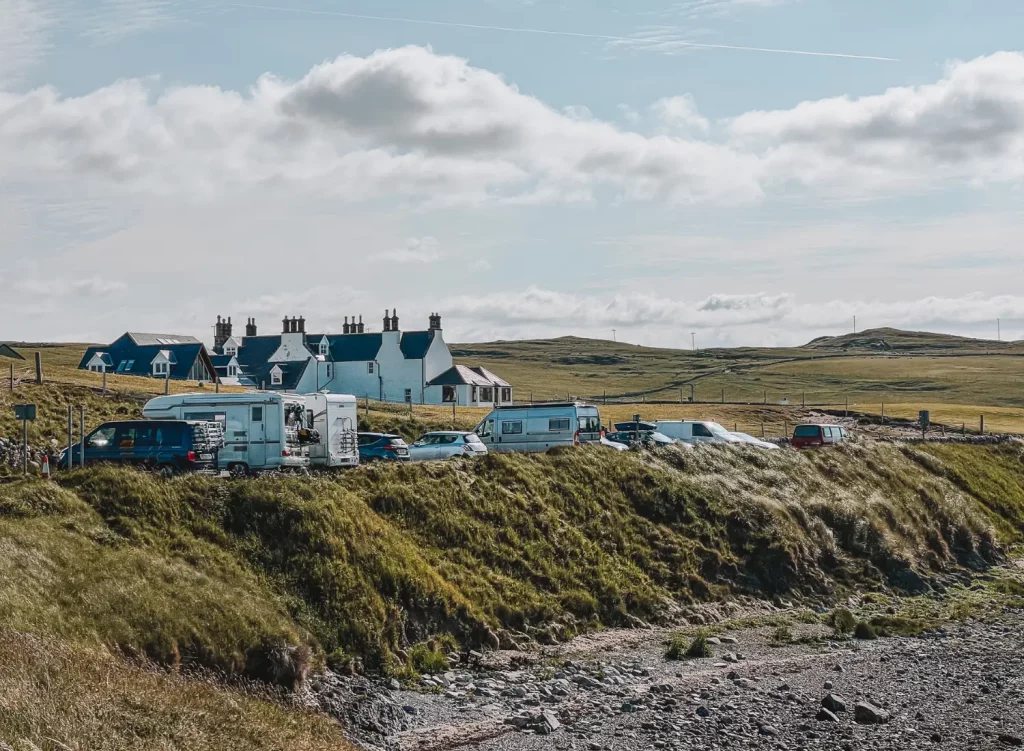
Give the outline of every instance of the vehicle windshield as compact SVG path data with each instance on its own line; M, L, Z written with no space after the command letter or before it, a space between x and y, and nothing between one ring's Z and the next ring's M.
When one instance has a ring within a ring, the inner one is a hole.
M597 415L581 415L579 417L579 428L580 432L589 433L594 433L599 432L601 427L600 422L600 417Z
M812 425L805 425L803 426L796 426L794 433L794 437L807 438L819 437L819 427Z
M733 435L720 424L712 422L713 423L706 423L706 426L711 432L715 436L730 439Z
M480 444L482 443L481 439L475 434L469 434L465 436L465 440L467 443Z

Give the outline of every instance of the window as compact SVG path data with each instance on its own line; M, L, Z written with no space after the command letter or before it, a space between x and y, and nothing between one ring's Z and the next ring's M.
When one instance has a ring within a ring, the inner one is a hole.
M583 433L598 433L601 429L599 416L595 415L591 416L580 415L579 418L579 430Z
M512 398L511 394L513 389L504 386L501 390L501 402L506 403L511 402Z
M553 418L549 420L549 432L569 431L570 427L570 418Z
M169 363L165 362L154 362L153 365L153 374L156 376L164 376L169 375Z
M502 435L520 435L523 431L523 424L521 420L517 420L515 421L506 421L502 422Z
M445 403L452 403L457 401L457 391L455 385L444 385L442 388L442 401Z
M706 437L710 438L714 436L709 428L702 424L697 423L693 425L692 432L693 437Z
M93 372L101 372L103 366L99 365L89 365L89 370Z
M815 438L819 436L819 427L811 425L804 425L802 426L797 426L794 432L794 437L809 438Z
M478 401L478 387L473 386L471 390L471 394L470 401L474 402Z
M374 367L375 363L373 362L368 362L367 365L367 370L368 374L374 374Z
M228 377L236 377L238 372L237 366L233 365L228 365Z
M253 406L251 410L251 422L263 422L263 406Z
M128 361L124 360L119 362L115 372L120 373L126 369Z
M408 403L412 403L412 390L410 389L406 389L404 390L405 402Z
M373 434L358 434L357 441L359 446L367 446L375 443L380 440L381 436Z
M135 446L140 447L150 447L156 445L154 435L155 431L153 426L140 425L134 428L135 434Z
M225 355L232 356L237 355L237 347L232 344L225 346L223 351Z
M332 367L330 363L329 362L326 366L326 376L329 380L330 379L332 378Z
M275 367L271 372L271 385L282 385L283 381L282 372L279 368Z
M125 366L125 371L131 371L134 365L134 360L128 360L126 365Z
M136 440L136 428L133 426L120 426L117 431L117 435L115 440L118 448L125 449L134 449Z
M494 433L495 420L489 419L483 422L476 428L480 436L491 437Z
M324 340L319 343L319 355L327 357L329 350L329 346L328 341Z
M486 402L493 402L494 389L490 387L483 387L481 390L481 401Z
M109 447L114 437L116 430L116 426L109 426L99 428L90 435L87 442L89 447L96 448L104 448Z
M461 442L461 436L457 435L448 435L444 435L438 436L438 440L437 442L441 445L450 445L455 444Z

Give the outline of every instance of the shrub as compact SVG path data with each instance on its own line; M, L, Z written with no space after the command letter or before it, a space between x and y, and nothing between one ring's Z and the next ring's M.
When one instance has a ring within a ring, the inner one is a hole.
M443 673L449 670L448 657L428 643L421 643L412 647L409 651L409 657L412 669L419 674L436 674Z
M829 623L836 632L840 634L849 634L853 632L857 625L857 620L851 611L845 608L838 608L832 612L829 618Z
M685 635L677 632L670 637L665 654L666 659L673 660L710 658L712 654L711 647L707 640L706 634L699 634L691 640Z
M877 638L877 634L873 626L869 623L865 621L858 621L854 630L854 637L861 640L873 640Z
M788 626L783 625L777 628L773 633L770 639L770 644L782 646L781 645L789 644L794 641L794 636L791 630Z

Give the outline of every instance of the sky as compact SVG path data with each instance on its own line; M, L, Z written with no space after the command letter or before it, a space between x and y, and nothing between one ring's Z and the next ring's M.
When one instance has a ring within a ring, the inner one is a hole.
M369 330L380 330L384 308L397 309L403 330L425 329L430 312L441 313L448 342L581 335L655 346L795 345L830 334L887 326L996 338L1024 340L1024 3L1013 0L650 0L439 0L429 4L407 0L0 0L0 340L109 341L127 330L212 336L216 316L255 317L261 333L277 333L285 316L305 316L309 331L340 331L345 316L362 315Z

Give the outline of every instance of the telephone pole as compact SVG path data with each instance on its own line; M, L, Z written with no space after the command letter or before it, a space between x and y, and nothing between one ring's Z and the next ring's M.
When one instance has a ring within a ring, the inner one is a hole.
M613 337L613 342L616 342L617 340L617 331L616 329L612 329Z
M694 352L695 350L695 332L691 332L691 347Z

